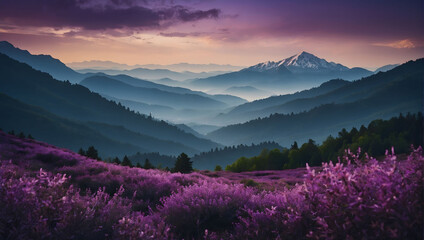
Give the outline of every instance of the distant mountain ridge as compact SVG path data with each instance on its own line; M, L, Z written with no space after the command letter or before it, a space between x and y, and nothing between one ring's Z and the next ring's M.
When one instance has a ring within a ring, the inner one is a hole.
M161 105L173 107L174 109L195 108L193 109L212 108L224 108L225 104L221 102L205 97L194 94L185 93L181 94L160 90L155 88L135 87L111 78L102 76L93 76L83 80L80 84L98 93L102 93L119 98L128 100L137 101L144 103Z
M401 64L388 64L390 65L386 65L376 69L374 72L376 73L381 72L385 72L390 70L400 65Z
M354 80L371 75L372 72L362 68L349 68L337 63L331 62L306 52L302 52L295 55L277 62L271 61L260 63L250 67L243 69L239 71L215 76L211 77L192 80L190 84L201 89L227 89L232 87L243 86L247 85L261 89L279 93L287 93L306 89L317 86L322 83L329 80L339 78L346 80Z
M224 71L228 72L233 71L237 71L245 67L242 66L236 66L228 64L198 64L186 63L166 64L168 65L160 64L141 64L132 65L124 64L108 61L93 60L91 61L75 62L67 63L67 65L73 69L78 70L84 69L105 70L128 70L137 68L158 69L167 69L173 71L179 72L183 72L188 71L197 73L204 72L215 72Z
M296 100L301 99L306 99L316 97L333 91L350 83L351 82L339 79L335 79L324 83L317 87L290 94L276 96L272 96L267 98L257 100L240 105L236 107L227 113L223 113L217 116L216 119L219 123L224 124L233 124L238 122L242 122L254 119L260 117L264 117L268 116L273 113L289 113L286 111L282 112L277 109L278 107ZM303 111L305 109L300 109L298 110L292 110L295 112Z
M203 72L197 73L188 71L178 72L167 69L152 69L137 67L139 68L135 68L126 70L119 70L105 69L101 70L93 69L81 69L76 71L82 74L95 73L100 72L111 75L122 75L122 74L138 78L150 80L159 80L165 78L169 78L175 80L182 81L190 79L208 77L217 75L227 73L226 71Z
M59 60L54 58L49 55L33 55L27 51L15 47L7 41L0 41L0 52L20 62L25 63L33 67L34 69L49 73L55 78L59 80L65 81L67 80L73 83L76 83L83 79L85 76L77 72L68 67Z

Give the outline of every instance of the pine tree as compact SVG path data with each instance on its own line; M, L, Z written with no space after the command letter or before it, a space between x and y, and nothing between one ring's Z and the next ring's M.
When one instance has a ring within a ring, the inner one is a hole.
M25 138L25 134L22 132L20 132L18 136L19 138L24 139Z
M99 152L97 151L98 150L93 147L95 146L91 146L89 147L88 148L86 153L85 151L86 156L93 159L101 160L99 156Z
M78 154L82 156L86 156L86 153L81 147L78 152Z
M193 171L192 165L192 161L190 161L190 159L185 153L181 153L177 158L177 159L175 163L174 172L187 173L189 173Z
M122 166L126 166L133 167L132 163L131 162L127 156L125 155L123 159L121 164Z
M149 159L146 158L143 166L144 169L152 169L155 167L150 163Z
M99 156L98 155L98 151L93 147L95 146L91 146L87 149L86 154L86 156L90 158L100 160Z
M113 159L113 163L115 163L119 165L121 164L121 162L118 157L116 157Z

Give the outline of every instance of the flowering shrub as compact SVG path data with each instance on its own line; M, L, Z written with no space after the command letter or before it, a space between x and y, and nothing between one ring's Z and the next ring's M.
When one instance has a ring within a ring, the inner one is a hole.
M245 188L243 185L233 185L216 182L204 182L191 186L185 188L167 198L162 201L163 205L159 210L159 213L167 223L171 226L173 231L181 238L188 239L200 239L206 230L219 233L224 232L232 228L232 223L236 222L240 211L244 206L249 204L252 195L254 195L252 189Z
M77 238L104 239L110 237L113 231L112 227L117 221L128 213L130 209L129 203L125 203L124 199L120 198L123 188L111 197L101 189L95 193L81 196L77 190L71 186L65 186L68 179L65 175L59 174L53 175L42 170L34 177L25 176L18 178L14 178L14 172L6 165L2 164L0 172L0 205L2 206L0 210L0 226L2 227L0 232L2 239L42 239Z
M324 163L322 168L309 168L303 182L296 185L265 190L254 185L250 187L240 184L240 179L211 178L197 173L183 174L118 166L93 160L68 151L30 140L19 139L0 133L0 239L295 239L422 239L424 222L424 180L423 176L424 158L421 148L414 149L409 156L398 159L393 150L381 161L347 151L346 156L337 163ZM269 172L255 172L256 180L262 185L274 181ZM289 170L295 175L300 171Z
M305 181L305 190L304 194L312 216L318 226L307 235L313 238L341 238L356 239L361 238L396 239L417 239L421 236L424 218L423 211L423 196L424 185L423 172L424 162L421 148L413 151L406 161L402 162L397 161L393 148L391 154L386 153L385 161L379 162L373 158L366 156L365 163L359 160L359 153L355 155L349 152L346 158L348 164L324 164L323 172L317 173L310 171Z

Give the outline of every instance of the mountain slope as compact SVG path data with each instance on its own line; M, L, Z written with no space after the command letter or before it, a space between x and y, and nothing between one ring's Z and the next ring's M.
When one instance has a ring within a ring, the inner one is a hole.
M0 128L6 131L14 130L16 132L22 132L30 134L38 140L44 141L48 143L54 144L60 147L65 147L77 152L80 147L85 149L93 145L98 149L102 157L109 156L122 156L126 153L144 152L148 152L147 149L127 143L122 143L107 137L96 131L80 123L68 120L57 116L48 112L41 108L25 104L14 99L4 94L0 93L0 111L7 114L0 118Z
M209 149L218 145L206 139L200 139L162 121L157 121L142 115L137 114L103 98L99 95L91 92L85 87L55 80L50 75L35 70L25 64L16 61L4 55L0 54L0 92L4 93L22 102L41 107L54 114L71 120L80 121L89 121L106 123L112 125L120 125L132 131L164 140L168 140L182 143L187 146L200 151Z
M391 70L396 67L400 65L401 64L388 64L390 65L386 65L379 68L374 71L376 73L381 72L385 72Z
M419 60L407 63L386 73L386 74L395 75L396 80L390 81L380 85L378 83L385 80L381 78L369 77L369 86L378 86L377 91L365 92L357 101L339 104L329 104L317 107L309 111L293 115L287 115L275 114L269 117L250 121L243 124L232 125L217 130L207 135L211 139L225 144L256 143L263 141L275 141L283 146L287 146L294 141L303 142L310 138L320 141L330 134L336 134L339 129L344 128L358 127L362 124L366 124L375 119L385 119L402 113L423 111L423 90L424 58ZM350 86L353 88L361 88L363 84ZM340 88L334 92L344 95ZM349 88L349 85L341 88ZM352 97L355 95L348 95L347 97Z
M154 104L171 107L177 109L191 108L195 109L210 108L224 108L228 106L222 102L221 102L205 97L194 94L181 94L159 90L155 88L135 87L111 78L100 76L95 76L84 79L80 84L95 92L126 100L135 101L150 104Z
M54 58L49 55L32 55L27 51L16 48L8 42L2 41L0 44L0 52L20 62L25 63L29 65L35 69L40 71L49 73L51 75L56 79L66 81L64 80L68 80L71 82L76 83L83 79L84 75L80 74L69 68L59 60Z
M213 99L214 100L222 102L230 106L235 106L247 102L246 100L239 97L228 95L211 95L204 93L200 91L194 91L186 88L178 87L173 87L161 84L156 83L149 81L131 77L126 75L117 75L111 76L104 74L105 77L121 81L121 82L137 87L151 88L155 88L164 91L181 94L192 94Z
M278 111L272 112L267 111L267 110L294 100L296 99L309 98L325 94L339 88L344 86L350 83L350 82L344 80L336 79L324 83L317 87L290 94L275 96L263 99L257 100L243 104L236 107L227 113L224 113L217 116L216 120L221 123L232 124L239 122L247 121L258 117L262 117L267 116L272 113L276 113Z
M162 140L149 136L134 132L127 129L121 126L115 126L107 124L101 123L91 122L84 124L101 133L105 136L120 142L130 143L136 146L141 146L147 150L138 152L142 152L146 153L151 152L159 152L166 155L171 155L176 156L183 152L191 155L198 152L197 150L186 146L180 143L171 141Z

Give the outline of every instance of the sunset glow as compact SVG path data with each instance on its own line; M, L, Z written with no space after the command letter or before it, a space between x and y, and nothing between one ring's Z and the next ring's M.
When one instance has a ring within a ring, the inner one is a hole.
M40 1L24 0L6 0L0 2L0 39L12 42L18 47L37 53L50 54L66 63L89 60L109 60L129 64L140 64L155 63L168 64L181 62L230 64L246 66L269 60L280 60L304 50L350 67L356 66L374 68L385 64L398 63L421 57L424 52L424 36L423 1L417 1L318 1L222 1L163 1L159 4L155 1L103 1L91 0L87 1L71 0L64 1L44 0Z

